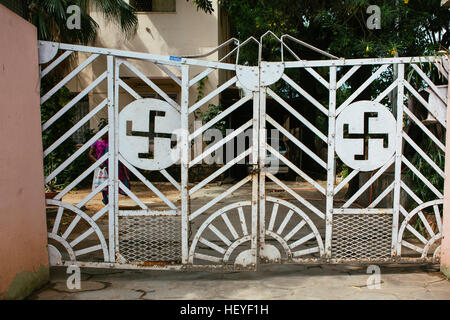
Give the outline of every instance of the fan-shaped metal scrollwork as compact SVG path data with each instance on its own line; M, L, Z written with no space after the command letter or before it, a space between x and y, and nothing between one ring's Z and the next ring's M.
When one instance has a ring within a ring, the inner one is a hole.
M442 239L442 210L443 200L440 199L427 202L419 205L407 215L400 226L397 241L398 254L402 256L402 248L405 247L417 252L421 255L421 258L428 258L430 249L433 248L432 256L433 260L438 260L440 257L440 245L436 244ZM414 228L411 224L416 216L424 227L425 233L421 233ZM433 211L432 217L434 217L432 224L432 226L425 216L423 212L432 207ZM411 243L410 238L416 238L418 243ZM404 233L408 230L410 236L407 240Z
M55 200L48 199L45 203L58 207L58 209L52 229L48 234L49 242L48 246L50 265L63 265L65 261L76 262L78 257L92 252L101 251L102 255L103 261L109 261L109 255L107 243L99 227L92 217L88 215L75 206L70 204ZM74 215L67 227L63 228L62 220L68 215ZM107 211L107 207L105 207L95 215L99 217ZM56 245L66 250L65 255ZM56 242L55 245L50 242Z

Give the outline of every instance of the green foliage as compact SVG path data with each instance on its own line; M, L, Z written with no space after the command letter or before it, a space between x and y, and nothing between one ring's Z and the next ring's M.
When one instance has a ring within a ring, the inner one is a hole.
M444 179L416 152L411 160L411 162L429 181L433 186L443 194L444 184ZM410 170L408 170L406 174L411 179L412 183L411 188L413 192L425 202L431 201L436 199L436 195L427 187L425 183ZM428 138L425 146L423 150L431 159L435 163L444 171L445 159L445 154L442 150L438 148L432 140ZM413 224L413 226L422 236L427 237L427 231L421 219L416 219ZM431 206L421 211L426 216L435 216ZM409 210L413 209L414 205Z
M197 6L197 10L201 10L207 13L211 14L214 10L212 5L212 1L208 0L193 0L192 2ZM186 0L188 1L190 0Z
M88 149L45 186L46 191L51 192L56 191L64 187L74 180L92 164L88 157L89 149ZM63 115L49 127L43 131L42 137L44 150L50 146L73 126L75 123L74 119L76 106L74 106ZM77 150L77 145L71 136L69 137L48 155L44 159L44 175L47 176L52 172ZM41 106L41 121L43 125L46 122L73 98L74 95L64 86L62 89L58 91L48 100ZM55 79L45 77L41 83L41 89L42 93L46 93L51 87L55 83ZM90 129L84 134L83 143L89 140L95 133L94 129ZM103 128L107 123L107 119L101 118L99 124L99 129ZM90 182L90 176L80 183L79 186L83 186Z
M415 0L410 2L386 0L354 0L332 1L318 0L314 1L304 0L281 0L277 1L257 0L247 0L241 1L223 0L219 2L223 8L228 11L233 24L232 35L244 39L250 36L258 37L270 29L277 34L289 34L330 52L336 55L347 58L378 57L393 56L397 51L400 56L410 55L414 56L427 54L449 46L448 22L450 17L449 9L440 6L440 0ZM365 26L369 15L365 12L370 5L378 5L381 10L381 30L370 30ZM304 50L302 58L317 54Z
M430 183L434 186L443 194L444 183L444 179L416 152L410 162L430 181ZM425 202L435 200L436 196L412 171L408 170L407 174L413 182L412 191L420 197ZM445 153L435 145L435 143L429 138L427 138L425 146L423 146L423 151L444 171L445 159Z
M208 106L205 112L199 111L194 112L195 119L202 119L203 124L204 124L211 120L223 111L223 105L208 104ZM197 95L196 102L200 101L204 96L204 92L205 84L208 78L207 76L198 82L197 89ZM226 120L222 120L214 124L213 128L219 129L224 136L225 134L226 124Z
M67 112L57 121L53 123L50 127L43 131L42 137L44 150L50 146L69 129L73 126L74 109L73 108ZM44 158L44 176L48 175L61 164L73 153L76 148L75 142L69 137L51 153ZM52 116L71 100L72 95L66 87L64 87L57 92L41 106L41 122L44 123L49 120ZM49 182L46 186L47 191L54 191L60 187L65 185L67 181L71 179L72 175L68 170L63 170L56 178ZM53 82L52 79L44 78L41 84L41 92L45 93L50 89ZM68 167L72 169L73 163Z

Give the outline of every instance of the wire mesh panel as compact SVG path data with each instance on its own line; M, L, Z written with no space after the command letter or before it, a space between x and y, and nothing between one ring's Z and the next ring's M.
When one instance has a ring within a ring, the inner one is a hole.
M392 228L392 214L363 214L338 214L334 216L333 222L332 245L332 257L336 259L379 258L389 258L391 254Z
M181 258L181 216L124 216L119 218L119 255L129 263L142 262L179 262Z

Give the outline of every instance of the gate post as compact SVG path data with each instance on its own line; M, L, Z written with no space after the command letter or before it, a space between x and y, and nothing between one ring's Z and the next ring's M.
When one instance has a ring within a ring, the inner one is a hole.
M326 223L325 246L325 257L330 259L332 255L331 249L332 243L332 234L334 198L335 168L335 143L336 121L336 111L337 71L337 66L331 66L330 69L329 79L330 83L329 94L328 135L327 169L326 205Z
M190 155L189 134L189 110L188 112L189 104L189 66L184 63L181 67L181 79L182 83L181 90L181 140L181 194L181 203L182 217L181 224L182 228L181 232L182 244L182 264L187 264L188 260L188 255L189 217L189 199L190 199L188 191L188 168Z
M444 196L443 213L442 239L441 246L441 260L440 269L443 274L448 278L450 278L450 130L447 128L446 133L446 144L445 167ZM447 126L450 122L450 80L449 82L448 90L447 115ZM449 61L449 56L447 56L447 61Z
M118 150L117 132L118 102L119 86L118 82L119 76L119 64L115 64L114 57L108 54L107 59L107 83L108 87L107 91L108 107L108 123L109 127L108 132L109 148L108 165L109 169L108 182L108 208L109 249L109 262L115 262L116 234L116 227L119 222L115 220L118 213L118 203L116 195L116 188L118 173L118 166L117 162Z

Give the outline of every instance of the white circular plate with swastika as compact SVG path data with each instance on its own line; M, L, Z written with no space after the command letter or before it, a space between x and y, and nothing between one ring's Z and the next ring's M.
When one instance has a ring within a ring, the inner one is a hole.
M336 120L336 142L335 147L336 153L343 162L351 168L363 171L371 171L381 167L390 160L395 151L395 143L396 121L389 109L379 103L371 101L358 101L347 106L339 115Z
M151 98L146 98L134 101L126 106L119 114L119 151L122 156L134 166L142 169L151 170L161 170L171 166L180 159L180 152L176 145L177 133L181 125L181 118L179 113L165 101Z

